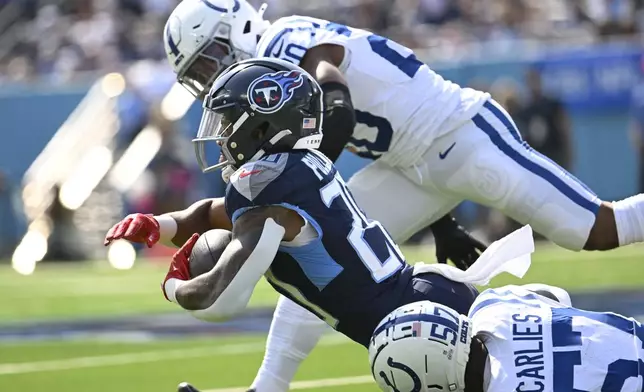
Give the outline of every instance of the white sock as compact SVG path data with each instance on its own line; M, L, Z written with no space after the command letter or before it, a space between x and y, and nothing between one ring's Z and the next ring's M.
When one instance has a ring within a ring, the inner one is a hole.
M621 246L644 241L644 194L638 194L617 202L613 202L613 206L616 223L619 245Z
M281 296L276 307L270 329L263 361L256 377L251 386L259 392L281 392L288 391L290 383L299 367L300 363L308 356L328 327L326 323L307 310L285 297Z

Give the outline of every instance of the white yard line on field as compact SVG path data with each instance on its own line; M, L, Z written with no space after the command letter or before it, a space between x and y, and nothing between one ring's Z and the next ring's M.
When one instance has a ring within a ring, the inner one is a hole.
M83 357L54 360L18 363L10 363L0 364L0 376L7 375L51 371L68 370L109 366L117 366L138 363L146 363L182 359L205 357L220 355L231 355L264 352L265 342L259 343L231 344L217 347L210 347L152 351L133 353ZM332 346L350 343L349 340L339 335L334 334L324 338L319 342L323 346Z
M302 390L320 388L340 386L356 385L374 383L372 376L364 375L366 376L361 376L337 378L332 378L315 380L301 381L291 383L289 390ZM237 387L235 388L211 389L202 392L244 392L248 390L248 387Z
M250 353L263 349L263 345L255 343L253 344L225 346L220 348L199 348L167 350L162 350L134 353L98 356L80 357L57 360L39 361L35 362L0 364L0 375L20 374L29 373L50 371L71 370L85 368L124 365L139 363L144 363L191 358L204 357L222 354L229 354ZM232 347L234 352L229 351Z

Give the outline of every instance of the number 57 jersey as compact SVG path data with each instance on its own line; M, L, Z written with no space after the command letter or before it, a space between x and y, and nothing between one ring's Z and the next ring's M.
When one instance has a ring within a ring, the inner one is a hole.
M344 60L339 68L344 74L349 86L356 115L357 124L348 148L364 158L379 159L392 166L408 167L413 165L427 150L433 139L454 129L473 117L489 97L487 93L461 87L444 79L416 58L412 50L385 38L366 31L315 18L296 16L280 18L263 34L257 48L256 56L279 58L299 65L308 49L321 45L330 44L342 46L345 50Z
M598 313L567 307L517 286L507 286L483 291L469 311L475 333L483 339L489 352L488 364L490 372L487 392L530 391L555 392L627 392L642 391L644 368L644 327L635 320L613 313Z

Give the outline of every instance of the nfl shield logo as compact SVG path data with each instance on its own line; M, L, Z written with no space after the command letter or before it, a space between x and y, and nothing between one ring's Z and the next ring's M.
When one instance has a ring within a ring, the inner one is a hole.
M422 326L420 322L414 322L412 325L412 336L417 337L421 335L421 326Z

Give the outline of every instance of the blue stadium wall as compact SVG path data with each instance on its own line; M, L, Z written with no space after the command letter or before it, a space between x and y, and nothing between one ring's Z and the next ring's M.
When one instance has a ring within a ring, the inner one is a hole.
M0 91L0 167L14 183L19 182L25 172L47 143L76 107L87 92L88 86L60 89L62 88L43 88L9 87L4 86Z

